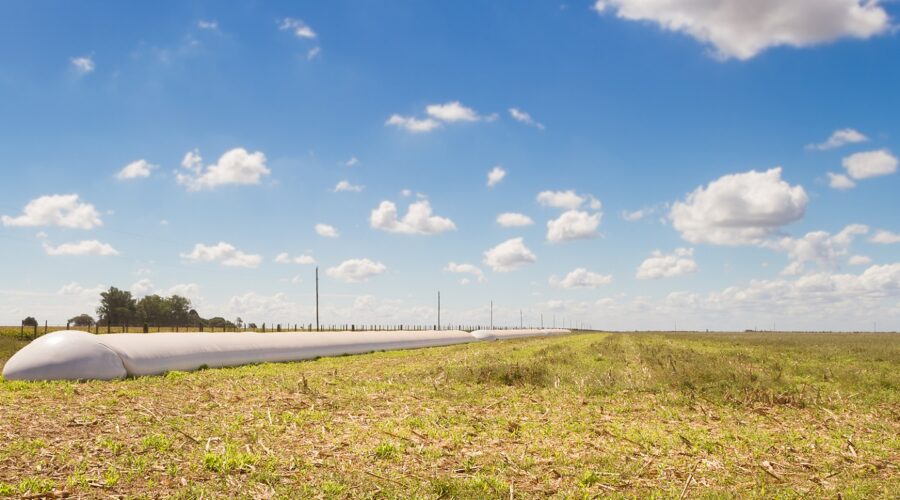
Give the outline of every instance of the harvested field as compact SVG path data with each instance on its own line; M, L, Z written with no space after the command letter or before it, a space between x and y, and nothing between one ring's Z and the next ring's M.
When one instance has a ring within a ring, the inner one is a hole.
M900 334L678 334L589 334L483 343L186 373L111 382L0 383L0 494L14 497L52 492L87 497L356 497L495 498L547 496L590 497L602 495L686 497L709 496L770 497L892 497L900 488ZM17 346L2 344L0 356L7 356Z

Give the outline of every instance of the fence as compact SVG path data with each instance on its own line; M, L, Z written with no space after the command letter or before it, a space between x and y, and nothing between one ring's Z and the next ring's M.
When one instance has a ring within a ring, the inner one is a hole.
M96 334L117 333L193 332L257 332L261 333L331 331L357 331L361 332L372 331L425 331L443 329L469 331L481 330L491 328L497 330L518 329L518 326L513 327L478 325L437 325L407 324L357 324L353 323L322 325L317 329L313 324L298 324L264 323L253 327L195 325L155 325L145 324L135 325L127 324L118 325L96 324L89 326L51 326L45 321L42 327L36 323L30 326L21 325L17 327L0 327L0 331L7 334L12 330L19 330L14 334L21 340L33 340L48 333L63 330L78 330Z

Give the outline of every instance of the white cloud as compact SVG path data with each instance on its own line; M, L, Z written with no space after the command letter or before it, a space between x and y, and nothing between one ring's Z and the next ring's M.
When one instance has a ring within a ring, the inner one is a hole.
M45 195L30 201L25 207L22 215L16 217L4 216L0 217L4 226L21 227L56 226L80 229L91 229L102 225L99 213L92 204L81 202L77 194L69 194L65 195Z
M900 234L894 233L890 231L884 230L879 230L871 237L869 241L873 243L884 244L891 244L900 243Z
M488 172L487 179L487 187L493 187L501 182L505 177L507 173L503 167L498 165Z
M80 75L85 75L94 71L95 69L95 63L91 56L82 56L80 57L75 57L70 59L70 62L74 70Z
M146 178L150 176L152 171L159 167L150 163L143 159L140 159L130 163L124 167L116 174L116 178L120 180L128 180L142 178Z
M852 255L848 260L848 264L854 266L867 266L871 264L872 260L870 257L862 255Z
M471 108L464 106L458 101L454 101L443 104L431 104L426 107L426 113L431 117L446 122L455 122L462 121L471 122L480 120L479 114Z
M77 295L93 297L97 297L102 292L106 291L107 287L99 285L89 288L82 286L76 282L70 282L70 283L60 288L56 293L60 295Z
M862 0L757 0L749 3L745 0L597 0L594 7L600 14L611 8L619 18L635 21L651 21L668 31L684 33L712 47L715 56L722 59L734 58L746 61L773 46L805 47L845 38L866 39L891 30L891 22L887 13L876 1Z
M398 114L392 114L385 123L386 126L391 125L405 130L411 133L420 133L429 132L441 126L440 123L437 121L430 118L420 119L413 117L402 116Z
M547 240L554 243L592 238L598 236L597 229L601 221L602 213L597 213L591 214L587 212L578 210L568 210L555 219L548 222Z
M54 247L44 241L43 247L47 255L54 256L114 256L120 254L111 245L94 240L85 240L77 242L64 243Z
M259 184L262 177L270 174L271 172L266 165L266 156L261 152L249 153L245 148L234 148L224 153L215 164L203 167L202 160L197 150L186 153L181 165L188 173L177 172L176 177L177 182L185 186L191 191L197 191L207 189L213 189L225 185L248 185Z
M249 322L256 322L261 323L279 318L295 317L295 306L284 293L279 293L269 296L250 291L241 295L231 297L228 302L227 309L230 317L240 317ZM267 327L275 326L270 323Z
M426 118L417 118L413 116L405 116L398 114L392 114L385 122L385 126L395 126L411 133L420 133L429 132L439 127L444 123L486 121L493 121L497 118L495 114L483 118L473 109L463 105L457 100L443 104L431 104L426 106Z
M556 208L570 210L574 210L580 207L585 201L585 197L576 194L574 190L568 190L566 191L543 191L537 195L537 200L541 205Z
M544 125L534 120L529 113L526 112L517 108L513 107L508 110L513 119L522 123L530 125L535 127L541 130L545 129Z
M397 206L392 202L383 200L377 208L372 210L370 217L370 227L393 233L431 235L457 229L454 222L448 218L432 215L432 209L430 203L427 199L422 199L409 205L407 212L402 219L398 219Z
M829 186L834 189L843 190L851 189L855 187L856 183L846 175L829 172L827 174L829 178Z
M181 254L182 258L188 261L195 262L217 262L224 266L231 267L237 267L254 268L258 267L262 260L260 255L244 253L233 246L225 242L219 242L218 244L210 246L197 243L189 254Z
M400 194L401 194L402 197L406 197L407 198L411 196L412 196L412 191L409 189L403 189Z
M637 210L631 211L622 211L621 214L622 219L629 222L635 222L640 220L644 218L649 215L653 214L655 210L651 208L642 208Z
M139 299L154 293L155 287L150 279L145 278L136 282L131 286L130 290L133 296Z
M345 166L351 167L356 165L360 163L360 162L357 157L354 156L345 162Z
M693 243L705 243L723 245L759 244L763 238L769 236L785 225L798 220L804 216L808 200L806 193L802 186L791 186L781 178L782 169L777 167L764 172L751 171L744 173L727 175L694 190L685 200L674 203L670 212L670 218L684 239Z
M533 220L526 215L519 213L511 213L503 213L497 216L496 222L503 227L519 227L528 226L533 224Z
M809 144L806 149L827 150L841 147L845 145L864 142L870 140L865 135L851 128L835 130L825 142L817 144Z
M898 163L898 159L885 149L856 153L844 158L842 162L850 177L857 180L886 175L896 172Z
M351 184L348 180L342 180L338 182L334 189L334 192L361 192L366 186L360 185L355 185Z
M315 232L320 236L328 238L336 238L340 235L336 228L330 225L320 223L315 225Z
M551 276L549 280L550 285L555 287L568 289L575 288L595 288L612 283L613 279L611 275L604 275L588 271L586 268L578 268L568 273L561 281L555 276Z
M347 260L335 267L331 267L326 271L328 275L336 279L347 282L361 282L366 281L370 278L381 274L386 271L386 266L379 262L375 262L367 258L362 259L353 259Z
M636 274L636 278L641 279L655 279L675 277L695 272L699 268L693 258L694 249L690 248L676 248L673 254L664 254L659 250L652 252L652 256L643 261L637 270Z
M306 39L317 39L317 34L306 23L299 19L293 18L284 18L279 25L280 30L292 32L296 37Z
M307 52L307 60L313 60L320 56L321 54L321 47L318 46L310 48Z
M296 264L309 265L317 263L312 256L304 254L293 257L291 257L288 253L284 252L276 256L275 261L277 263L285 264L289 264L293 263Z
M496 272L508 272L516 270L528 264L534 263L537 259L534 253L524 245L523 238L519 237L508 240L484 252L484 263L490 267Z
M211 30L213 31L218 29L218 24L216 20L200 20L196 23L198 28L204 30Z
M443 271L460 274L470 274L476 277L479 283L487 281L481 269L474 265L466 263L459 264L454 262L449 262Z
M836 267L840 259L849 253L849 248L856 237L868 233L870 227L860 224L850 224L834 235L824 231L811 231L801 238L785 237L763 243L765 247L778 251L787 252L791 261L788 267L782 272L786 275L794 275L802 273L806 263L811 262L827 267Z

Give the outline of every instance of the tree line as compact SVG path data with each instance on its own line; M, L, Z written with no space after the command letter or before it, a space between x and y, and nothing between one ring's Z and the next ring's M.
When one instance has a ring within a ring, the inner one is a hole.
M106 291L100 293L100 304L96 311L96 319L89 314L81 314L69 319L70 326L88 327L96 325L111 325L115 326L143 324L158 326L205 326L217 328L232 328L245 326L239 317L233 322L220 317L206 319L201 317L188 298L177 295L166 297L155 294L136 299L131 292L113 287Z

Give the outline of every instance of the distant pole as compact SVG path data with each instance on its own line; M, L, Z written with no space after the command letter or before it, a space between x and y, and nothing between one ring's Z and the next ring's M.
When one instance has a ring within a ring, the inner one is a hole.
M541 329L545 328L544 327L543 317L543 313L541 313Z
M520 329L524 328L523 327L523 320L522 311L520 308Z
M318 265L315 270L316 304L316 330L320 332L319 315L319 286Z
M493 329L493 301L491 301L490 308L490 329Z
M441 298L440 291L438 291L437 296L438 311L437 316L437 329L440 330L441 326Z

